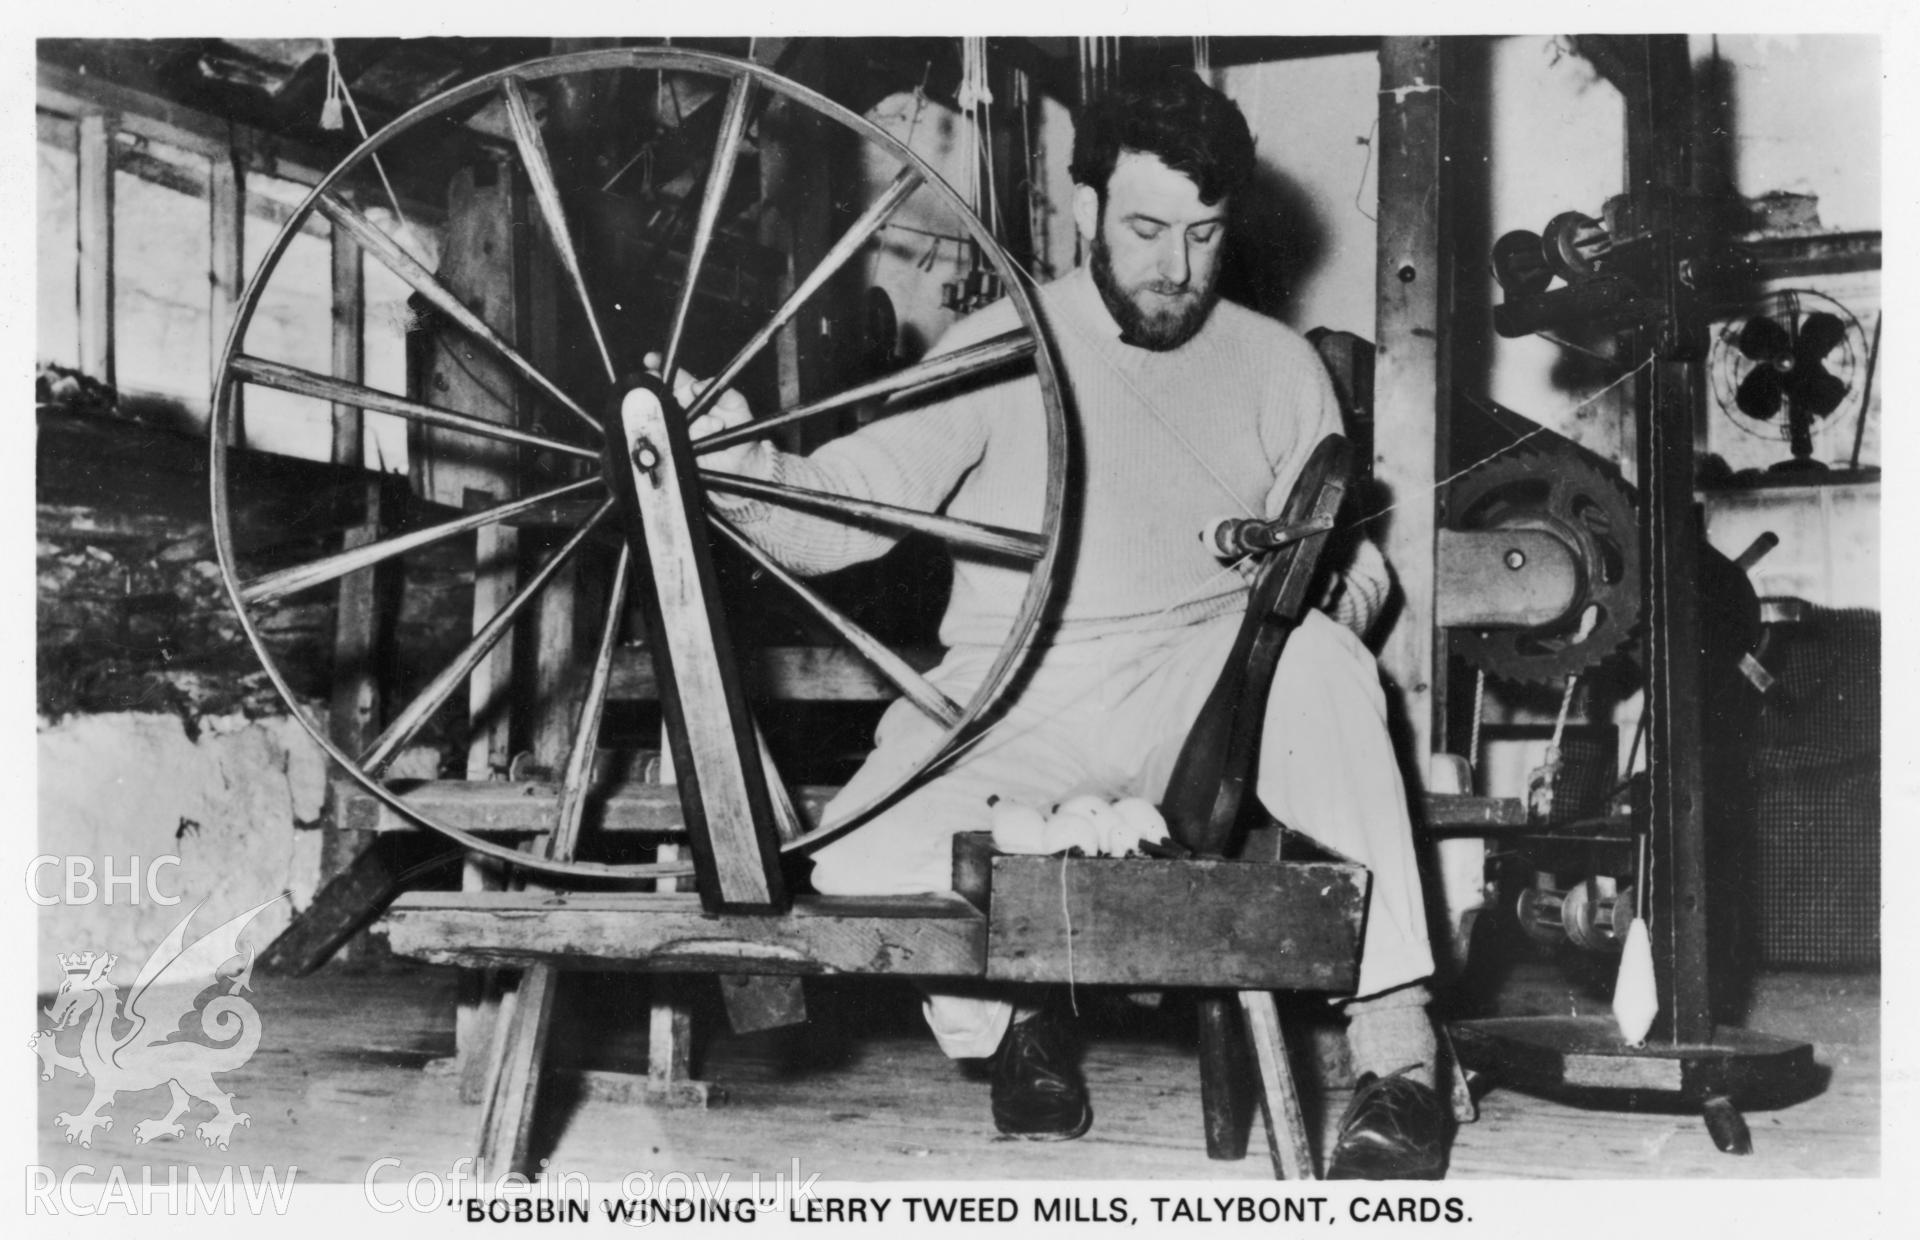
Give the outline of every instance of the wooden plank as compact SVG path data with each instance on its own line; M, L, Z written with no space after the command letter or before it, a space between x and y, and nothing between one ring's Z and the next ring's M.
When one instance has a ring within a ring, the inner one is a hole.
M748 697L758 700L826 702L860 702L891 701L899 695L897 689L856 653L842 646L792 646L742 652L739 671ZM656 700L659 695L659 680L652 652L631 646L618 653L610 695L615 700ZM938 665L942 653L936 649L906 648L897 651L915 671L924 672Z
M552 831L557 818L559 788L552 783L521 781L427 781L401 792L403 801L425 813L471 831L504 835L540 835ZM685 828L678 793L674 786L626 782L610 790L595 804L588 805L586 823L598 830L626 834L683 832ZM336 784L336 793L347 826L367 831L402 831L419 829L413 821L355 785ZM839 789L827 786L805 786L794 790L797 809L808 828L818 825L824 806Z
M1432 36L1384 37L1380 51L1380 121L1375 148L1379 162L1379 202L1376 251L1376 358L1374 384L1375 478L1397 504L1382 543L1405 601L1381 647L1381 667L1402 702L1412 748L1410 770L1424 782L1430 754L1444 748L1444 651L1436 651L1434 570L1437 521L1434 494L1447 438L1450 367L1445 338L1451 298L1451 256L1441 215L1450 197L1443 186L1443 102L1446 98L1440 39Z
M264 971L301 977L319 968L360 931L373 922L432 852L452 847L396 834L375 838L317 891L311 901L258 957Z
M885 975L909 977L979 977L986 967L987 922L976 909L954 894L882 897L797 896L786 914L705 913L696 894L636 893L559 896L535 892L477 893L409 893L394 901L385 922L394 952L433 963L467 965L545 961L583 970Z
M478 833L541 834L553 829L557 805L558 787L542 781L496 781L478 784L461 781L425 781L401 791L402 800L423 812ZM677 794L671 787L622 782L604 793L597 809L589 807L590 820L598 830L621 833L676 832L684 830ZM1438 826L1467 828L1526 827L1524 803L1517 798L1434 795L1427 798L1428 822ZM416 824L354 784L336 784L335 796L348 826L365 831L412 830ZM824 808L839 789L833 785L806 785L793 790L801 820L810 828L818 825Z
M1565 1016L1561 1017L1503 1017L1457 1022L1450 1029L1464 1064L1521 1088L1571 1088L1645 1091L1678 1094L1697 1102L1709 1094L1741 1095L1752 1093L1779 1099L1816 1085L1812 1048L1808 1043L1741 1028L1709 1026L1711 1041L1681 1043L1652 1040L1639 1049L1625 1045L1611 1016Z
M1425 795L1423 824L1430 829L1478 829L1492 827L1515 828L1528 826L1528 820L1524 800L1516 797L1491 797L1433 792Z
M650 634L666 674L661 702L702 899L711 911L784 909L789 897L779 863L779 841L754 725L734 663L732 643L722 611L685 418L662 385L648 378L630 387L605 419L614 458L627 457L627 468L610 471L636 560L647 566L653 588L643 591Z
M80 118L76 185L79 247L78 330L79 369L112 387L115 382L114 346L113 167L114 122L111 117L91 113Z
M993 854L989 863L991 890L959 893L977 905L984 899L990 925L988 976L991 980L1146 986L1188 986L1227 989L1350 990L1356 980L1360 924L1371 879L1364 866L1329 862L1264 864L1235 861L1078 858ZM982 832L956 836L955 849L991 849L991 838ZM1179 910L1178 916L1142 916L1149 910ZM956 868L956 875L981 872L977 866Z
M1260 1080L1260 1102L1276 1178L1293 1181L1317 1179L1298 1091L1291 1068L1273 995L1266 991L1242 991L1239 999Z

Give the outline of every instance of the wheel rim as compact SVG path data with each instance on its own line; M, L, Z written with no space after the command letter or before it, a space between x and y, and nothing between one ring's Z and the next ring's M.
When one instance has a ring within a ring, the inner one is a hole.
M246 385L272 388L567 456L598 459L599 447L472 419L453 411L332 379L245 353L246 334L292 240L317 212L423 293L431 292L396 266L398 245L336 190L395 137L473 101L499 93L514 126L515 147L566 275L560 294L583 308L610 377L615 371L537 131L525 109L524 84L579 73L626 70L691 73L724 80L729 101L714 159L699 190L703 208L668 338L657 350L676 358L703 257L744 130L749 96L764 92L833 121L900 163L898 204L919 189L929 192L976 243L980 257L997 272L1020 325L1015 333L758 417L751 426L789 425L889 393L917 394L937 386L1032 365L1045 415L1048 464L1040 530L1015 543L1030 577L1006 639L978 688L943 719L941 741L901 778L827 827L788 841L783 850L806 849L862 824L935 771L982 730L1032 645L1059 567L1069 444L1062 384L1031 289L1022 273L958 196L926 162L874 123L758 65L691 50L631 48L589 51L535 61L473 79L415 107L368 138L317 184L274 237L239 300L214 382L209 436L212 525L220 567L235 612L269 679L303 728L356 783L399 814L498 861L556 876L652 879L691 872L687 863L617 865L565 860L583 811L600 715L606 703L606 672L625 599L612 596L560 792L560 826L549 838L550 857L516 851L415 807L383 782L378 771L443 707L611 511L611 498L524 585L498 618L498 632L475 653L485 630L394 719L366 756L346 753L293 691L257 623L253 607L344 579L348 574L522 515L545 502L580 496L608 497L607 478L599 474L477 513L263 575L245 575L233 530L228 440L236 420L234 396ZM859 257L892 210L842 253L832 249L783 306L790 318L834 274ZM501 339L492 352L547 398L594 423L577 401ZM933 533L955 547L985 546L1009 532L937 516ZM781 325L770 321L749 343L718 379L736 378ZM790 493L777 499L803 509L817 502ZM868 221L863 216L840 239L845 242ZM627 580L623 550L617 580Z

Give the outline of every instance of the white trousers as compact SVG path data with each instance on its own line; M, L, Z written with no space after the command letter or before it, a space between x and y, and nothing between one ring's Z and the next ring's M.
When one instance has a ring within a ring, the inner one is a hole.
M1236 613L1172 632L1126 634L1053 647L1045 652L1004 719L946 770L865 825L817 852L813 883L824 894L909 894L951 889L951 836L988 827L991 794L1044 806L1083 792L1160 800L1187 732L1226 661L1242 617ZM1265 717L1256 795L1274 818L1369 867L1373 874L1356 997L1366 997L1425 978L1433 969L1405 793L1387 730L1384 696L1374 658L1351 632L1314 610L1293 633L1278 665ZM1013 1014L1011 1001L979 985L929 988L926 1016L945 1053L954 1057L983 1057L995 1051ZM873 753L825 813L858 807L892 783L934 744L942 729L903 698L882 716ZM959 700L983 677L994 650L956 647L929 678ZM1179 909L1143 909L1140 915L1175 923Z

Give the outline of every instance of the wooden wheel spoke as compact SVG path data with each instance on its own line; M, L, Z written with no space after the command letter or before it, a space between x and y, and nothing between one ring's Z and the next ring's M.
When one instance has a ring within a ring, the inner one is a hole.
M790 789L780 772L769 749L762 729L756 720L754 731L759 757L773 813L776 834L783 846L804 834L805 828L792 798Z
M569 229L543 137L533 116L522 84L518 78L508 77L500 83L508 120L538 206L546 223L558 257L575 289L610 383L618 379L580 264L578 253Z
M702 471L702 481L708 488L770 500L831 515L851 514L902 530L925 533L953 545L1036 563L1045 553L1048 543L1040 534L954 518L885 503L842 496L781 483L773 483L732 474Z
M896 653L835 608L756 546L722 516L710 513L708 519L761 569L777 580L828 623L838 634L923 711L946 727L955 727L961 716L961 708Z
M593 772L593 760L596 753L628 587L632 548L622 543L609 593L608 610L586 691L577 718L575 732L562 781L556 826L547 843L548 856L571 859L576 847Z
M718 134L694 235L690 247L687 269L673 317L663 368L664 375L673 376L679 359L687 320L695 292L737 161L738 149L746 127L753 86L751 78L739 77L732 82Z
M1032 334L1016 330L968 347L919 362L891 374L831 395L696 441L694 453L698 455L764 437L773 431L869 400L888 398L901 399L953 382L962 381L1033 357L1036 346Z
M228 370L247 382L360 409L399 416L433 426L595 461L601 457L597 450L389 394L382 391L282 363L243 354L232 358Z
M269 573L242 585L239 592L243 602L250 604L269 602L327 583L395 557L434 544L463 533L518 516L602 484L602 479L595 477L577 481L515 501L471 513L449 521L339 552L310 562Z
M392 272L477 339L481 341L548 396L599 433L599 423L484 320L474 313L441 281L374 224L366 216L330 192L322 192L317 199L318 209L337 227L344 229L368 252L373 254Z
M407 706L360 757L360 765L370 774L378 774L412 739L509 630L519 615L584 543L589 535L613 509L615 502L609 498L533 576L482 627L454 659Z
M689 421L703 415L814 294L863 247L924 181L916 167L906 166L858 219L849 228L768 321L708 384L686 411Z

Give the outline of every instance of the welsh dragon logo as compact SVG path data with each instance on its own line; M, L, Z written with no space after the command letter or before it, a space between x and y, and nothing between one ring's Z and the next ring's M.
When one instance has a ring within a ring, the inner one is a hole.
M167 1114L135 1123L132 1135L141 1144L163 1136L185 1136L181 1120L197 1099L214 1105L215 1115L195 1129L206 1145L227 1149L235 1126L250 1126L250 1116L233 1108L234 1095L216 1085L212 1075L242 1067L258 1048L262 1024L256 1008L238 993L250 987L253 952L240 946L239 938L252 919L274 901L270 900L239 915L191 943L184 942L197 906L187 914L146 960L125 1000L109 976L119 956L88 951L58 957L66 976L46 1015L51 1023L28 1041L41 1061L41 1080L51 1079L57 1067L94 1079L93 1099L79 1115L63 1111L54 1118L68 1140L90 1148L96 1129L111 1130L114 1119L103 1114L119 1094L168 1085L171 1100ZM59 1033L78 1027L78 1054L63 1053L55 1043ZM197 1009L205 1042L192 1040L182 1024ZM211 988L220 991L202 1005L198 1001ZM222 970L244 954L237 970Z

